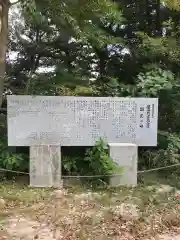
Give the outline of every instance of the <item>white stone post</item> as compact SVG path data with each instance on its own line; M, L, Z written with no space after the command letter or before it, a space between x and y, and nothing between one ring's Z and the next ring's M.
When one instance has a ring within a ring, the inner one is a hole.
M31 146L30 149L30 186L33 187L59 187L62 185L61 178L61 151L60 146L50 146L40 145L38 146Z
M110 178L110 185L114 186L123 185L128 186L132 186L132 187L137 185L137 168L138 150L138 146L134 144L124 143L109 143L109 152L110 156L114 162L116 162L121 168L122 166L122 176L119 176L115 175Z

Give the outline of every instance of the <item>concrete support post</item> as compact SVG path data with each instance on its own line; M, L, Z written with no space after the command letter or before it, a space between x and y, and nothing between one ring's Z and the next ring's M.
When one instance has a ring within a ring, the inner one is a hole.
M59 187L62 185L61 178L61 151L60 146L49 146L41 145L39 146L31 146L30 149L30 186L33 187Z
M113 160L115 162L121 167L122 167L122 176L117 176L115 175L110 178L110 185L114 186L123 185L128 186L132 186L132 187L137 185L137 168L138 150L138 146L134 144L124 143L110 143L109 146L109 152L110 156Z

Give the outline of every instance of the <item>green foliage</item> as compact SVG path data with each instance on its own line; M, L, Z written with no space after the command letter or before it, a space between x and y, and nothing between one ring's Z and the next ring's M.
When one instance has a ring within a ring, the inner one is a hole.
M94 92L94 90L91 86L85 87L87 86L76 86L76 87L73 92L74 92L74 95L79 96L93 96Z
M138 83L137 84L137 88L140 93L140 95L145 96L154 96L154 97L158 96L161 90L171 90L175 82L174 75L171 71L167 70L159 69L161 68L158 68L151 70L144 73L140 73L137 78Z
M113 161L109 156L108 151L106 146L102 140L98 141L94 147L90 148L87 149L84 157L82 155L81 157L77 156L71 157L73 156L65 156L63 159L63 172L68 175L76 175L93 176L97 175L100 176L94 179L96 180L104 178L104 174L106 176L115 173L121 173L122 169L115 163Z
M151 0L147 1L141 0L137 1L127 0L116 1L106 0L82 0L78 1L40 0L22 1L22 6L25 25L19 27L21 35L26 35L28 41L19 37L14 40L14 31L10 35L10 50L18 52L18 60L7 64L8 85L18 93L22 94L31 73L35 73L31 79L31 85L29 93L40 95L105 96L159 97L159 125L158 148L140 150L140 168L149 168L179 162L180 102L180 76L179 72L180 66L180 30L179 26L180 18L179 0L165 0L166 6L162 6L160 1ZM111 172L108 157L101 144L87 151L85 158L73 156L64 158L64 172L80 174L94 174ZM54 67L54 72L43 74L37 72L38 67ZM13 159L7 154L8 148L2 150L4 154L3 158L9 168ZM122 54L123 49L128 49L129 54ZM19 166L13 163L15 168ZM18 162L22 162L20 158Z
M25 162L24 155L19 153L20 154L16 153L12 153L8 151L4 151L3 149L3 152L0 157L0 163L1 167L9 170L19 170L23 171L25 168L27 171L27 164L25 167Z
M116 4L109 0L103 0L101 1L97 0L89 1L85 0L77 1L76 0L72 1L47 0L44 1L35 0L32 7L32 3L29 8L27 8L31 10L29 15L35 15L31 13L32 9L36 9L36 15L40 15L38 19L51 19L51 22L66 34L70 34L75 37L86 42L91 40L100 45L104 44L107 39L109 42L109 36L102 32L98 25L102 21L106 23L118 21L123 19L118 9Z
M76 157L64 156L63 159L62 169L63 173L70 175L73 174L79 174L77 173L81 170L79 169L78 168L78 161L82 161L83 159L79 157L80 158Z
M159 167L170 166L168 165L176 164L180 162L180 154L179 156L180 148L180 135L175 134L171 134L167 132L160 132L158 138L158 145L157 149L145 150L141 149L140 154L139 168L141 169L145 169L150 168L148 169ZM172 169L168 170L171 171L171 170Z
M0 167L5 169L12 170L16 170L23 171L28 169L28 160L26 155L22 153L20 153L12 152L7 146L6 138L1 137L0 142Z
M99 81L97 80L95 84L92 84L93 92L93 96L113 96L111 97L119 96L119 84L117 80L118 79L112 78L104 77L103 80L99 80Z
M179 153L180 149L179 121L180 112L179 111L180 107L179 102L179 79L172 71L168 70L164 70L160 68L156 68L152 69L147 69L145 73L140 73L137 78L138 83L137 84L138 95L142 96L155 97L159 97L159 128L160 130L158 136L158 145L156 149L140 150L140 157L139 168L145 169L148 168L153 168L167 166L173 164L179 163L180 161Z
M179 0L165 0L164 3L167 4L167 5L169 8L177 11L178 10L180 10L180 4Z
M87 164L88 164L89 168L89 174L106 175L108 175L117 171L117 166L109 156L107 150L107 148L102 140L101 140L96 143L96 144L92 149L88 149L86 153L85 159L84 159Z
M1 114L0 121L0 168L8 169L9 170L16 170L23 171L28 169L28 157L26 154L22 153L17 153L16 151L12 151L12 150L9 146L8 148L7 139L7 134L6 121L6 117L2 117L2 115Z

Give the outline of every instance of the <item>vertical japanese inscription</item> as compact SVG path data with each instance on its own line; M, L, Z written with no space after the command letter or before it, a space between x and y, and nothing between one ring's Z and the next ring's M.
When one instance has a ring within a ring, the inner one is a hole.
M150 128L150 124L151 112L151 107L149 103L146 108L147 114L146 127L149 128Z
M144 128L144 112L145 110L143 105L141 108L140 106L140 126L139 124L140 128Z

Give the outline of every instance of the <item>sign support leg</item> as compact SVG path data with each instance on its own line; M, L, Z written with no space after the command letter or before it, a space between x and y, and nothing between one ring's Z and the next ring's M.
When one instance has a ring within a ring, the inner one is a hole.
M121 169L122 166L122 172L119 174L123 174L120 176L118 174L111 177L110 180L110 185L115 186L121 185L134 187L135 186L137 185L137 168L138 150L138 146L134 144L124 143L112 143L107 145L109 145L109 153L112 160L118 164Z
M40 145L38 146L31 146L30 149L30 186L33 187L59 187L62 185L61 180L61 150L60 146L50 146Z

